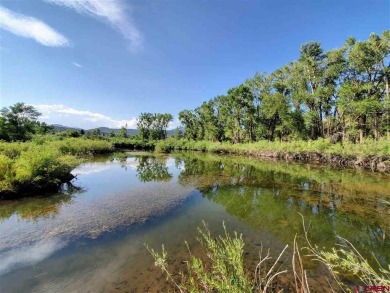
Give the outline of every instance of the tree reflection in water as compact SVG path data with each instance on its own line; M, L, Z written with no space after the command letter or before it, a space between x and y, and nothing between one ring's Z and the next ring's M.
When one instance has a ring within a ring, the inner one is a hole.
M166 158L163 158L151 156L136 156L137 166L137 177L141 182L160 181L168 181L172 178L172 174L168 170L166 163Z
M5 200L0 202L0 221L7 219L13 215L16 215L19 219L36 221L42 217L47 218L56 215L59 211L62 205L67 204L71 204L73 199L77 194L81 194L85 191L83 188L76 186L70 182L62 185L60 192L53 194L49 194L14 200Z
M312 242L321 246L330 247L334 246L336 234L353 242L375 266L372 254L384 265L390 264L390 207L388 203L390 198L390 182L380 174L361 173L354 170L336 170L324 167L256 160L240 157L194 154L183 154L176 155L176 165L184 164L184 169L179 176L179 183L186 185L191 185L199 189L205 198L226 207L226 211L256 229L269 231L280 240L285 243L292 243L295 234L303 235L301 212L311 227L309 233Z

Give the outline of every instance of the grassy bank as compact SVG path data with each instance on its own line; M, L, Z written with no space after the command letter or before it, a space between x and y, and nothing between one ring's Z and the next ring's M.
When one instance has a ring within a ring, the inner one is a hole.
M348 142L333 144L328 140L324 139L320 139L315 141L303 141L281 142L261 141L254 143L236 144L202 141L191 141L184 139L177 140L173 139L167 139L157 143L155 149L158 152L169 152L177 150L190 150L239 155L244 155L258 157L266 157L314 162L329 163L339 165L357 165L362 167L380 171L390 171L390 142L384 139L378 141L368 140L361 144L355 144Z
M387 140L373 141L368 140L361 144L343 143L333 144L327 140L284 142L261 141L254 143L236 144L201 141L194 141L183 139L169 139L157 141L145 141L134 139L116 138L104 139L70 138L59 139L55 136L50 135L46 136L37 136L30 142L16 142L12 143L0 142L0 194L16 194L34 192L38 190L54 189L72 178L71 170L81 163L85 156L111 152L115 149L133 149L154 150L166 153L177 150L204 151L214 153L219 153L260 157L269 157L313 162L330 163L340 165L355 165L374 170L390 172L390 144Z
M2 197L7 196L14 196L39 190L57 189L62 183L72 179L71 171L82 162L84 157L88 155L103 153L112 151L113 147L112 143L100 140L92 140L81 138L69 138L61 140L51 140L45 136L44 138L38 138L31 142L15 143L0 142L0 194Z
M155 140L144 141L144 140L128 138L110 138L109 140L112 144L114 148L119 149L141 150L154 150L157 143L157 141Z

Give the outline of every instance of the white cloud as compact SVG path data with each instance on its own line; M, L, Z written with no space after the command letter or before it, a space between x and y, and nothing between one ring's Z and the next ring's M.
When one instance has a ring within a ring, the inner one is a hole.
M78 13L91 15L110 24L115 29L121 33L125 39L129 41L132 49L136 49L140 47L142 43L142 37L140 33L126 13L128 6L124 4L122 0L44 0L44 1L58 5L71 8L77 11Z
M22 37L35 39L35 40L43 45L47 46L56 47L60 47L69 46L70 44L69 40L65 37L49 26L43 22L35 18L15 13L5 8L0 6L0 28L8 31L14 34Z
M76 62L72 62L73 65L80 68L82 68L84 67L80 64Z
M169 122L168 127L167 129L171 130L181 126L181 124L179 120L177 119L175 120L174 120L171 122Z
M0 254L0 276L11 271L16 268L35 264L43 260L51 255L58 250L65 246L66 243L59 240L55 240L45 241L41 240L31 245L15 248Z
M102 127L119 128L127 124L127 128L136 128L137 124L137 119L133 118L129 120L118 120L102 114L89 111L82 110L78 110L73 108L62 105L46 105L43 104L39 105L33 105L42 115L41 119L48 123L53 124L60 124L73 127L78 127L86 129L98 127Z

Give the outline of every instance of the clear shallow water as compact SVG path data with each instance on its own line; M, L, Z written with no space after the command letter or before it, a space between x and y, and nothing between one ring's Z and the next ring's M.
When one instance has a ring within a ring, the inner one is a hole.
M170 265L174 268L184 269L182 262L186 255L185 239L195 251L199 248L195 239L196 229L205 219L213 233L222 233L222 221L226 222L228 229L243 232L246 243L246 264L249 269L256 264L261 243L276 254L282 250L285 244L291 244L296 233L302 234L302 220L299 213L303 214L307 223L311 222L310 235L312 242L322 246L333 246L335 242L334 235L340 235L351 241L368 257L372 251L382 264L390 263L390 183L389 176L348 170L331 170L327 168L270 161L260 161L239 157L225 157L201 154L180 153L169 156L158 156L130 153L128 159L112 160L103 157L79 167L73 172L79 176L59 194L12 201L0 202L0 292L154 292L165 289L165 282L160 272L153 267L153 260L144 247L144 243L157 249L163 242L171 257ZM325 273L320 267L310 264L314 287L319 291L325 281L320 278Z

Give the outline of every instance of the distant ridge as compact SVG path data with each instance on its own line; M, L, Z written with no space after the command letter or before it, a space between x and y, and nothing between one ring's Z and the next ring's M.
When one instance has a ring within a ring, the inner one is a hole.
M54 127L54 131L57 131L55 132L59 131L74 130L79 130L77 131L81 130L81 128L73 127L64 126L59 124L51 124L53 125L50 125Z
M98 129L101 133L105 134L109 134L112 132L116 134L119 133L120 129L104 127L97 127L99 128L88 129L84 129L85 132L91 132L96 129ZM71 127L58 124L52 124L53 128L54 126L54 131L57 132L69 130L74 130L79 131L83 128L73 127ZM135 135L138 133L138 129L127 129L127 134L130 135ZM176 130L177 129L173 129L171 130L167 130L167 135L170 136L174 134Z

